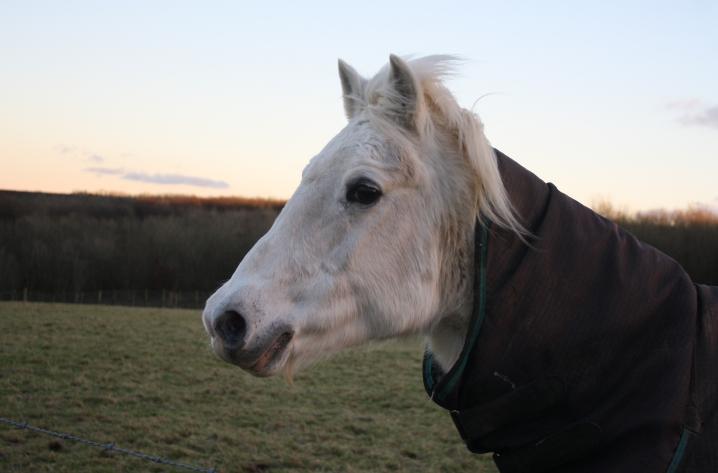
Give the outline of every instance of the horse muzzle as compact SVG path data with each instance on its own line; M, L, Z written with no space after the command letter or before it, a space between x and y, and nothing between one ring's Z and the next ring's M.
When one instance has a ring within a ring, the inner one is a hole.
M234 310L227 310L214 318L203 315L205 327L210 335L212 349L222 360L236 365L257 376L269 376L275 373L282 365L281 361L286 358L287 349L294 335L293 329L285 324L275 324L261 334L249 335L247 319L240 313Z

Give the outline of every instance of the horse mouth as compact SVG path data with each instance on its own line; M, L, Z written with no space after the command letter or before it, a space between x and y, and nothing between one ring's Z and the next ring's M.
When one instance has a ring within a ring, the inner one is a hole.
M286 351L287 347L294 336L292 332L285 332L280 334L258 358L246 368L249 371L258 376L270 376L272 373L272 367L277 364L278 361Z

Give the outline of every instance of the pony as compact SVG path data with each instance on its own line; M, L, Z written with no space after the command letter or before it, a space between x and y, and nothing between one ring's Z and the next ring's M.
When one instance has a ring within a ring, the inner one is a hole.
M718 315L718 289L693 284L679 265L543 182L489 144L478 115L461 107L442 81L457 63L453 56L430 56L408 60L391 54L388 64L368 80L340 59L338 65L347 124L303 169L301 182L269 230L243 258L233 275L208 299L201 319L217 356L257 376L293 373L339 350L368 341L420 334L428 339L423 374L428 395L450 413L470 451L492 452L501 472L678 471L718 471L718 458L709 446L718 424L714 409L703 408L718 401L714 382L704 383L705 389L691 388L709 377L706 359L718 360Z

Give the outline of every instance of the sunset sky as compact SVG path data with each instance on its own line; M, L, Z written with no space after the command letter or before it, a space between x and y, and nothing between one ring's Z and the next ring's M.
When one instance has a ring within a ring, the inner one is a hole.
M449 86L466 108L486 93L476 106L492 144L587 205L604 199L633 211L703 205L718 209L718 3L710 1L464 2L217 2L141 1L106 2L4 1L0 5L0 189L60 192L89 191L290 197L304 165L345 125L335 62L340 56L368 77L388 61L388 54L455 54L467 59Z

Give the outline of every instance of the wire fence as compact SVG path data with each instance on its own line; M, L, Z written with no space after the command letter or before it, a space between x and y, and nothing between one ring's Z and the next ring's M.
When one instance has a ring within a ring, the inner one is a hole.
M215 290L178 291L172 290L129 290L125 289L117 290L109 289L89 291L62 291L50 292L25 288L12 290L0 290L0 301L48 302L59 303L92 304L153 307L200 309L204 306L205 301Z
M167 465L179 469L201 473L220 473L214 468L208 469L189 464L173 461L162 457L128 449L117 446L114 442L106 443L100 442L79 437L71 434L49 430L31 425L26 422L22 422L0 416L0 422L21 429L83 444L89 446L101 449L108 452L116 452L150 462L158 464Z

